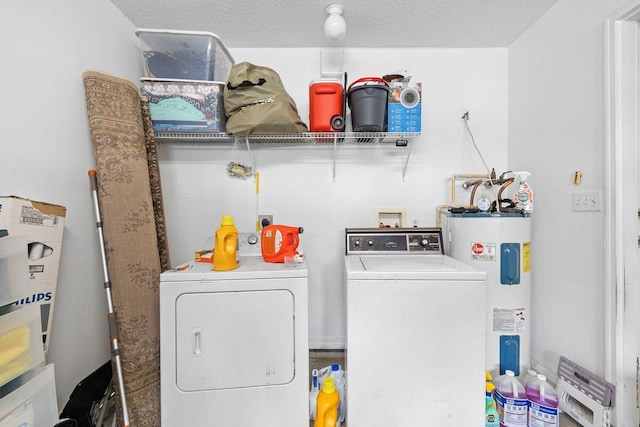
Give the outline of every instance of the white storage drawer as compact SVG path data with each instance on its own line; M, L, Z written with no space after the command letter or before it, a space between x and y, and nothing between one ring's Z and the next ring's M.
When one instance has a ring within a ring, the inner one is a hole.
M44 362L44 355L42 339L42 329L40 313L40 307L35 305L26 305L0 316L0 387L29 370Z
M53 363L31 371L0 389L0 427L14 427L18 426L33 427L52 427L58 422L57 403L55 384L54 368Z

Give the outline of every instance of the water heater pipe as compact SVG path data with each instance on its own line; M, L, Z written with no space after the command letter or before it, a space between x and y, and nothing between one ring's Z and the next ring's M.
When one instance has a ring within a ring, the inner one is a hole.
M451 206L456 206L455 187L456 179L468 179L472 178L481 179L490 179L490 176L486 174L455 174L451 176Z

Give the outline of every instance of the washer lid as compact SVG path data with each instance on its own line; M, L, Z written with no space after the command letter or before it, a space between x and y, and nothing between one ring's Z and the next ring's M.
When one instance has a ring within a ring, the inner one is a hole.
M378 279L419 280L486 280L486 273L452 258L444 255L423 256L419 255L372 255L354 256L346 255L345 260L348 279L355 279L374 280Z

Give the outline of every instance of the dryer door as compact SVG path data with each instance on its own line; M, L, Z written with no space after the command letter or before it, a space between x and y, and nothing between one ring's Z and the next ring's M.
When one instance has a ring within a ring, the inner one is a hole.
M288 384L294 377L294 296L289 290L261 290L255 291L187 293L179 296L176 301L176 384L181 391L196 391L230 389Z

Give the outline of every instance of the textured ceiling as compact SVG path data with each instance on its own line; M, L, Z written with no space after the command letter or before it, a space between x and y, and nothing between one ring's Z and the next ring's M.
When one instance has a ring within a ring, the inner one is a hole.
M365 0L172 0L111 0L137 28L207 31L217 34L227 48L304 47L327 47L332 46L357 47L507 47L558 1L553 0L402 0L385 2ZM347 26L346 36L339 42L329 42L324 36L325 7L334 2L342 5Z

